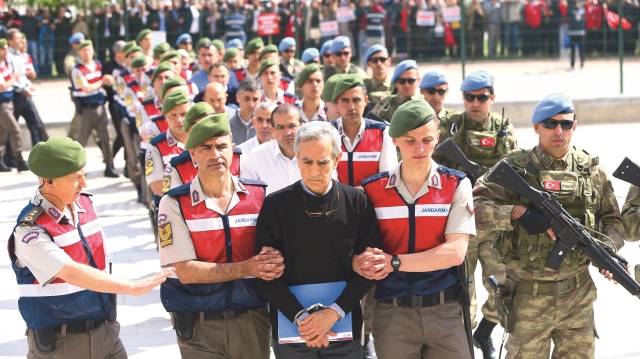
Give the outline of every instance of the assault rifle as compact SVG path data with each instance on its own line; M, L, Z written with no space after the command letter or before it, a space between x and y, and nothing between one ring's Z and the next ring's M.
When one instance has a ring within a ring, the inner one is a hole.
M634 185L640 187L640 168L637 164L632 161L626 156L617 169L613 172L613 176L624 181Z
M545 264L549 268L558 270L565 256L577 246L599 267L612 273L614 279L633 295L640 298L640 284L634 280L626 270L628 262L616 253L613 257L592 238L581 225L575 221L557 201L555 194L537 190L532 187L503 159L488 176L489 180L528 198L534 205L538 207L551 222L551 227L557 237L556 242Z
M448 159L462 166L467 174L471 177L472 183L474 183L487 172L489 168L471 161L467 157L452 139L453 138L447 138L446 140L436 146L435 149L442 155Z

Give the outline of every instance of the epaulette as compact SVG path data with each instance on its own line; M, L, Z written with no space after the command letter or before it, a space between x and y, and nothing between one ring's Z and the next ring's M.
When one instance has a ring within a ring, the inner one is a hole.
M515 149L510 151L506 154L506 158L511 162L517 166L521 168L526 168L530 160L530 155L528 150L522 149Z
M437 169L437 172L441 174L449 175L459 177L460 179L461 180L467 177L467 176L464 172L446 167L441 165L439 165Z
M237 147L235 147L233 151L234 154L242 155L242 153L243 153L241 148Z
M152 139L150 142L151 145L155 146L159 143L163 141L166 141L166 132L163 132Z
M295 99L297 100L300 98L296 95L291 93L285 92L284 91L284 96L287 96Z
M387 125L385 123L377 121L375 121L371 119L365 118L365 128L378 129L382 130L386 129Z
M148 104L153 103L154 99L152 96L151 98L143 100L144 101L140 104L142 105L143 105L143 106Z
M32 225L35 221L41 214L45 212L44 208L40 206L38 206L33 208L24 215L23 215L19 221L20 225Z
M256 185L260 186L267 187L267 184L259 180L248 179L242 178L237 179L243 184L248 185Z
M281 82L282 81L289 83L293 81L292 79L286 76L282 76L281 78Z
M170 163L171 166L176 167L177 165L191 161L191 156L189 151L185 151L180 154L171 158Z
M174 197L180 195L186 195L190 193L190 184L192 183L187 183L182 185L181 185L170 190L164 195L166 195Z
M154 122L164 120L164 115L158 115L160 116L156 116L150 119Z
M366 179L361 182L361 186L363 186L376 180L389 176L389 172L388 171L384 171L370 177Z

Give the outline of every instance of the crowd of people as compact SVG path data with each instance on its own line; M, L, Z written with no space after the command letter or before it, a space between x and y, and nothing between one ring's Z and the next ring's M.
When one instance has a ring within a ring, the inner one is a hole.
M104 62L114 41L131 39L143 28L165 32L167 40L172 45L180 34L188 33L195 42L201 37L227 39L240 35L245 42L261 34L258 19L261 14L275 13L279 32L270 37L275 44L285 37L295 37L302 48L319 47L323 42L339 33L348 36L354 45L354 59L359 59L363 48L376 42L385 45L393 56L436 60L459 57L461 53L462 32L466 33L467 57L474 58L557 56L561 46L578 46L587 54L618 54L617 26L619 22L617 3L612 0L569 1L561 0L470 0L461 4L456 0L333 1L325 0L302 1L295 4L290 0L276 2L255 0L248 2L166 0L168 1L131 2L125 9L118 3L73 12L65 6L54 9L28 7L22 15L11 7L0 19L0 33L10 28L18 28L27 36L29 50L40 76L51 76L54 63L58 76L64 76L62 72L66 41L72 33L80 32L95 42L98 59ZM639 14L637 0L624 0L623 5L624 53L632 55L637 47ZM561 27L566 24L575 33L577 23L581 38L560 37ZM335 20L338 24L330 30L323 30L321 26ZM268 42L269 36L263 35L263 41ZM581 10L580 14L575 14L574 8Z
M241 31L223 41L186 30L168 42L154 43L152 29L142 27L133 41L116 40L109 49L110 61L98 61L95 43L78 31L66 39L72 48L62 63L68 71L75 112L68 138L38 138L26 162L10 125L21 94L29 100L29 73L23 35L11 28L0 42L0 143L9 143L17 170L30 170L39 178L38 192L20 214L8 248L21 292L19 307L28 328L29 351L43 356L63 349L68 357L126 357L111 294L142 294L161 284L161 302L171 316L181 354L185 359L213 354L237 358L269 358L270 346L277 358L325 357L366 358L470 358L475 344L487 359L498 357L490 335L499 323L510 333L506 345L508 358L536 358L552 349L560 357L593 358L596 333L592 310L596 290L588 270L590 258L577 248L555 269L544 267L556 235L541 209L489 180L487 175L475 176L435 147L449 137L470 160L490 168L504 158L535 188L550 191L579 223L603 240L611 252L620 249L625 241L638 241L638 188L633 186L621 215L611 184L596 157L570 143L579 118L568 94L550 94L536 106L531 121L540 143L532 149L520 149L510 120L492 111L497 88L492 74L481 69L466 76L460 88L465 110L458 113L445 106L450 89L446 72L435 68L422 73L414 59L402 61L390 72L392 50L375 41L359 53L372 75L352 63L356 45L349 36L338 36L302 49L294 37L282 37L275 46ZM86 188L84 146L93 132L102 151L106 177L118 177L112 158L121 148L125 155L125 173L137 191L138 201L148 208L163 270L136 282L105 275L104 236ZM474 286L467 286L478 262L482 265L483 281L491 296L478 317ZM512 294L494 299L488 276L493 274ZM504 306L518 318L504 323ZM112 123L118 135L114 140L108 132ZM603 267L601 273L611 281L613 275Z

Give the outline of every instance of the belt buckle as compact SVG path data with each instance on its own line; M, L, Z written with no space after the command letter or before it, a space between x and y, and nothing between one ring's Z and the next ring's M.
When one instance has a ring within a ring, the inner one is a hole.
M224 319L230 319L235 318L235 312L232 310L226 310L221 312L221 318Z
M411 307L414 308L421 308L423 305L423 296L419 295L412 295L411 298Z

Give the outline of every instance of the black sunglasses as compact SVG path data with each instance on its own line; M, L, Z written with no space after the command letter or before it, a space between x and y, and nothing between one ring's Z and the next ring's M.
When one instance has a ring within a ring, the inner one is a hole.
M348 51L342 51L338 52L332 53L338 57L346 56L350 55L350 52Z
M406 83L410 84L410 85L414 84L417 80L417 78L398 78L396 81L398 84L403 85Z
M473 102L477 99L479 102L484 103L488 101L491 97L491 95L489 94L475 95L468 93L464 93L463 96L467 102Z
M446 93L448 89L440 89L432 88L428 88L424 90L430 95L435 95L437 92L440 96L444 96Z
M563 130L569 130L573 128L575 120L556 120L549 118L546 119L540 122L543 127L549 129L556 129L559 123Z
M288 49L281 52L291 53L295 53L296 50L290 49Z
M326 53L322 55L324 58L330 58L331 54L327 53Z
M377 57L375 58L371 58L367 61L374 63L380 62L382 63L386 62L389 58L390 57Z

